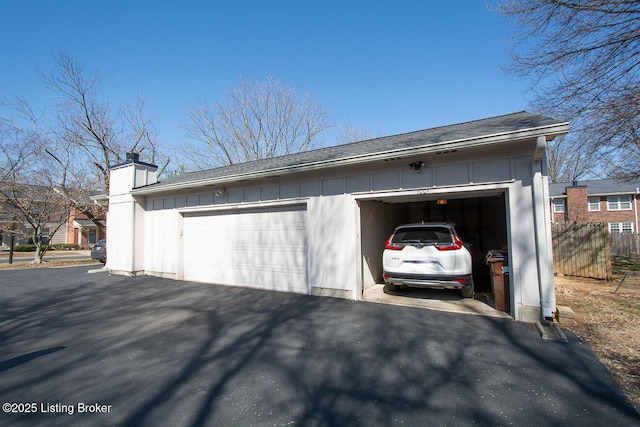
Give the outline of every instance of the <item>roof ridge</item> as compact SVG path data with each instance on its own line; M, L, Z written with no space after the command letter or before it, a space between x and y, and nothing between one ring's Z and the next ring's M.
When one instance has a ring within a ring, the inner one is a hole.
M305 151L300 151L262 159L256 159L225 165L194 171L186 172L183 176L205 172L240 165L250 165L256 162L262 162L266 160L275 160L291 156L317 153L322 151L334 149L338 147L347 147L365 143L366 142L375 141L387 138L396 138L428 131L436 131L440 129L444 129L450 127L456 127L489 120L498 119L518 115L525 113L545 117L538 114L528 112L524 110L520 111L501 115L470 120L465 122L454 123L400 133L398 134L387 135L339 144L330 145L325 147L320 147Z
M362 159L385 156L396 156L419 148L436 147L446 144L460 144L464 141L470 141L480 138L498 138L514 132L536 132L546 130L552 132L566 133L569 124L544 116L523 111L490 117L397 134L356 141L345 144L340 144L263 159L259 159L190 172L178 176L170 177L149 185L149 187L157 187L183 185L190 183L218 181L223 178L227 179L260 175L304 168L332 167L336 165L362 161Z

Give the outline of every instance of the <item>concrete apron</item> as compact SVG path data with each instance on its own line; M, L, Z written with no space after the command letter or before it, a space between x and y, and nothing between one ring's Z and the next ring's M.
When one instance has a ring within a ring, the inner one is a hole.
M474 298L463 298L457 291L449 290L430 290L414 288L407 288L397 291L393 291L380 284L376 284L364 290L363 297L364 301L383 303L396 305L416 307L451 312L480 315L503 318L512 318L509 314L497 310L491 306L488 297L484 298L483 294L478 295Z

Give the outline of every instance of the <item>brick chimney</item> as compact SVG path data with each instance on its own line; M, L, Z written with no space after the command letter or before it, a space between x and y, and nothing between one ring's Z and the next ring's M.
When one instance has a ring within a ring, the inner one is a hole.
M577 185L576 181L572 187L566 187L565 190L567 196L566 203L566 220L569 222L574 222L579 223L588 221L589 216L588 209L588 190L586 185L584 186Z
M138 163L139 161L139 153L132 152L128 152L125 154L126 158L126 163Z

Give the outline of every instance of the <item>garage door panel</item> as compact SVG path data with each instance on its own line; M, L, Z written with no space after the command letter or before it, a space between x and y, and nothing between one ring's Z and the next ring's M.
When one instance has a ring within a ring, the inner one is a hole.
M200 248L201 253L196 256L200 264L205 264L212 268L239 270L240 272L252 270L262 272L269 271L285 273L289 271L296 274L306 274L306 251L301 249L297 251L288 250L272 251L266 252L266 250L253 252L249 250L239 247L227 246L225 251L217 252L214 257L210 256L207 248Z
M303 205L286 208L237 212L185 214L183 230L183 265L184 279L203 282L255 287L267 289L308 293L307 274L306 210Z
M192 280L227 285L242 286L273 290L288 291L302 293L307 293L306 286L301 287L299 282L292 280L292 276L295 276L296 272L289 269L274 269L267 266L226 264L214 265L204 267L203 271L205 279L201 276L186 280ZM298 276L306 276L305 271L298 271ZM213 281L207 279L212 277L216 279Z

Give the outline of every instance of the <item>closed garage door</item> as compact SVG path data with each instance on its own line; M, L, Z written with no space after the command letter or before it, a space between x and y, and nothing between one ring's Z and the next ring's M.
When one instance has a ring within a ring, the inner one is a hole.
M306 207L297 205L284 208L259 209L228 212L185 213L183 227L183 275L185 280L278 290L308 294L307 276Z

